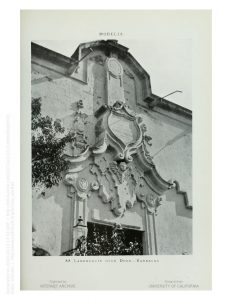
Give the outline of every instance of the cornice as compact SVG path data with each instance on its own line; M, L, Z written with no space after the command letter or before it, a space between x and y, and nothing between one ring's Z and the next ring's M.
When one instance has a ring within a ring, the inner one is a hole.
M66 74L70 74L70 70L74 70L76 65L81 57L83 56L83 51L91 48L101 50L105 52L107 56L110 56L110 53L113 52L117 54L119 58L129 64L138 76L141 81L143 85L143 92L142 103L141 100L138 104L146 109L157 111L167 115L170 113L177 115L189 120L192 120L192 111L179 105L162 98L157 95L153 94L151 90L150 77L146 71L139 63L130 53L128 48L120 44L118 44L117 40L98 40L80 44L76 50L70 58L51 50L32 42L31 45L32 57L43 59L59 65L66 69Z

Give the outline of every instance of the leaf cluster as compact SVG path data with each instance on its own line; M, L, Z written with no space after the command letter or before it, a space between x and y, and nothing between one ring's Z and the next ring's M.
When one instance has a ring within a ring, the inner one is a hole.
M61 120L57 120L53 121L52 117L46 116L42 116L41 111L41 98L32 98L31 128L32 136L31 135L32 151L32 185L35 186L39 184L47 188L51 188L53 185L57 185L62 178L62 172L68 169L69 163L63 156L64 149L68 142L72 142L74 138L74 134L71 131L65 134L65 130L61 124Z
M78 256L82 255L93 256L102 256L109 255L107 256L122 255L141 255L143 254L141 242L137 241L135 237L129 240L126 237L126 231L122 229L118 231L116 227L113 228L109 226L104 226L99 227L94 224L91 232L88 232L87 238L82 237L80 241L78 241L76 248L65 253L62 255L69 256Z

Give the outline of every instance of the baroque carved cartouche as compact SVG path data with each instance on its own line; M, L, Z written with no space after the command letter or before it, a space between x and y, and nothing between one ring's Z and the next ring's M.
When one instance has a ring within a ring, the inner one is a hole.
M85 146L76 143L74 147L79 147L79 151L69 160L77 165L90 158L93 157L95 162L95 172L90 165L89 171L96 175L97 179L93 182L88 182L86 178L81 178L81 168L79 173L68 173L65 179L65 183L73 188L75 192L83 198L83 193L90 196L91 192L97 192L99 197L103 203L110 203L111 209L116 216L123 215L127 209L131 209L137 200L143 203L143 206L146 207L149 213L156 213L162 199L159 195L166 190L171 187L171 183L166 182L158 175L153 162L146 147L145 142L150 142L151 138L147 137L145 133L147 129L141 117L132 112L122 101L117 101L111 106L107 106L95 115L97 115L95 128L96 140L95 146L91 147L87 143L81 126L75 128L78 136L81 137ZM134 131L131 134L131 139L127 144L123 138L122 134L130 134L130 132L121 131L120 127L114 127L112 120L119 123L123 120L124 124L128 124L128 130ZM81 100L77 105L77 111L75 115L74 125L82 123L79 120L85 117L80 111L84 106ZM110 156L107 160L104 155L108 150ZM143 177L143 187L137 182ZM107 185L114 186L111 190L107 189ZM142 188L146 194L141 193ZM139 167L139 172L135 165Z

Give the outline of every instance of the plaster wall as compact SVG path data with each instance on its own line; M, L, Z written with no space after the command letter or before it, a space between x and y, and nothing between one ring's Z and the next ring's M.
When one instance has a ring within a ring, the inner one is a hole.
M163 255L186 255L192 254L192 212L185 207L183 197L180 196L173 192L168 192L166 195L166 199L159 208L158 213L156 217L156 231L158 254Z
M94 143L94 127L95 123L94 112L102 105L106 103L106 71L104 65L105 56L104 52L99 51L92 54L86 62L86 67L82 64L76 79L65 75L65 71L63 67L49 63L49 69L43 66L48 65L46 61L40 60L32 65L32 97L42 97L42 114L50 116L54 119L61 119L66 128L71 128L76 102L82 99L84 104L83 112L91 119L92 127L88 132L89 139ZM191 127L186 123L178 121L178 117L174 120L157 112L147 110L137 106L143 94L139 76L126 64L120 60L124 70L123 81L125 102L142 117L147 127L147 134L152 137L152 146L148 146L151 155L159 173L165 180L178 180L181 190L186 192L190 205L192 201L191 191L192 185L192 178ZM69 250L72 244L70 233L72 227L73 215L71 199L67 197L67 187L62 183L58 188L56 187L47 192L45 198L34 194L33 207L33 221L36 228L41 245L55 256L63 252ZM156 231L159 254L181 254L185 252L191 253L191 219L184 205L184 198L175 192L166 194L166 199L159 208L158 215L156 219ZM115 218L107 205L102 203L98 197L93 196L88 204L88 220L98 217L102 220L115 221ZM140 207L138 203L129 211L121 221L128 225L134 225L144 229L144 212ZM86 83L79 78L86 79Z
M35 241L37 246L48 251L52 255L59 255L64 252L71 249L72 245L72 233L71 235L73 224L73 206L72 199L67 196L67 188L62 182L58 187L56 186L51 189L47 190L43 196L40 192L33 191L33 206L32 214L33 226L35 230L34 234Z

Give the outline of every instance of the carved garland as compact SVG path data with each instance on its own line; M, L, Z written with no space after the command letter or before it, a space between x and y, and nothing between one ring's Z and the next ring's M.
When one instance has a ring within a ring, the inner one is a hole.
M157 209L160 205L162 200L161 196L168 188L172 188L172 184L167 182L160 177L145 145L146 138L145 137L146 127L141 117L137 117L135 113L128 108L124 103L117 101L112 107L106 106L100 108L96 113L97 120L95 128L96 138L96 142L94 147L90 147L86 142L83 124L85 119L83 114L78 110L83 107L83 102L80 103L75 116L74 124L80 124L75 129L79 138L82 139L82 144L76 142L73 147L79 148L80 152L76 151L74 156L65 156L71 163L73 167L65 177L65 183L69 186L68 194L71 198L75 194L75 203L81 201L85 202L91 192L97 192L103 203L110 203L111 209L116 216L122 216L127 208L131 208L137 200L141 202L144 208L145 206L149 213L156 213ZM116 153L112 160L103 171L95 159L96 170L93 172L97 177L97 181L88 183L85 178L81 178L81 164L91 157L99 158L106 151L110 146ZM115 120L119 122L124 121L127 129L128 142L124 139L123 134L113 123ZM141 193L138 182L143 179L150 191L148 194ZM141 172L132 167L131 163L134 159ZM115 190L107 191L106 185L113 185ZM83 216L76 216L75 223L79 217L84 218L84 225L87 222ZM106 184L103 184L101 178L104 178Z

